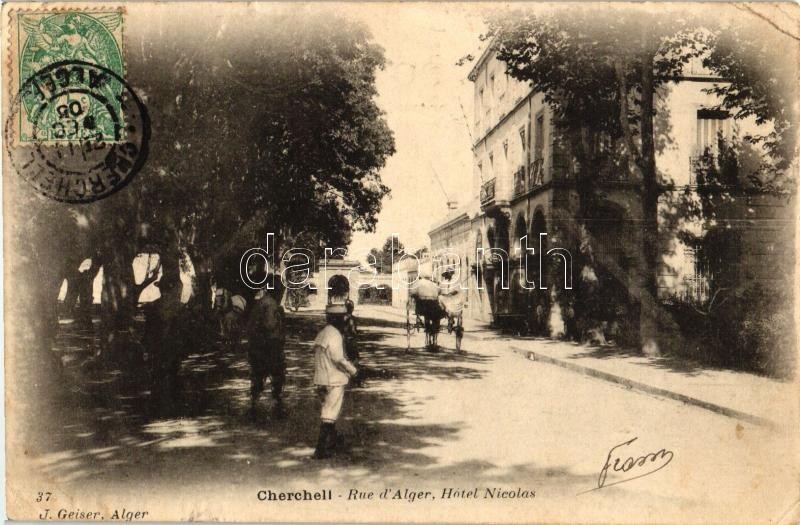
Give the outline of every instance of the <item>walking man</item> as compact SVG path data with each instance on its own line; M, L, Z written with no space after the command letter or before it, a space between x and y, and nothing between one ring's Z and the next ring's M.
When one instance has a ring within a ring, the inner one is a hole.
M265 287L259 290L256 294L247 324L248 348L248 360L250 365L251 397L249 415L255 417L258 398L263 391L265 378L270 377L271 393L274 401L273 410L276 417L281 418L287 416L282 397L286 376L286 365L284 349L283 311L274 295L275 289L270 290L266 288L267 283L274 285L275 275L270 273L265 281Z
M321 414L321 425L318 441L314 455L315 459L329 458L333 453L337 442L335 424L340 414L344 397L345 387L351 378L357 374L357 369L345 356L343 335L347 325L348 319L347 307L342 304L333 304L326 307L326 316L327 324L319 333L314 341L315 355L315 370L314 383L322 403Z

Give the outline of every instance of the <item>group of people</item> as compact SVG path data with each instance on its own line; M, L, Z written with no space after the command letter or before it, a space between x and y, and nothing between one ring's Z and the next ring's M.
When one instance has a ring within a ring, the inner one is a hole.
M271 273L264 282L264 287L256 292L252 304L247 308L246 300L240 296L233 296L220 313L223 338L236 340L231 344L238 345L240 334L246 336L248 361L250 366L250 414L255 415L258 401L265 388L265 382L269 377L273 404L273 411L278 419L288 416L283 397L286 373L284 310L280 305L280 288L275 281L275 276ZM321 421L318 439L313 458L321 459L330 457L341 443L335 425L342 409L346 386L352 381L360 383L357 365L359 357L356 341L357 327L354 315L354 304L349 298L340 303L329 304L326 309L326 323L314 340L314 384L321 403Z

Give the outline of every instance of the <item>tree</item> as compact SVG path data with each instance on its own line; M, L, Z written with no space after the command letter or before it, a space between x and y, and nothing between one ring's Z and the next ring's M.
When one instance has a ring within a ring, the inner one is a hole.
M792 192L796 181L786 180L786 171L797 156L798 94L798 61L786 59L787 50L797 50L800 37L775 29L770 23L755 19L750 24L724 25L711 32L707 41L708 53L704 56L703 64L725 79L725 83L716 84L708 90L721 98L721 107L731 112L736 119L754 118L758 124L772 123L772 129L764 133L751 135L747 139L754 144L763 144L770 156L772 162L762 167L770 179L761 181L766 189Z
M596 177L602 160L600 141L607 138L615 142L617 154L625 157L633 171L632 176L641 186L643 269L640 273L639 294L641 347L648 353L658 353L656 315L658 252L658 199L661 192L656 168L655 95L659 86L679 76L684 66L701 52L699 28L686 18L631 7L602 11L578 8L542 15L522 11L490 21L490 32L500 60L506 62L508 74L519 80L529 81L535 90L544 94L545 100L552 108L557 126L567 139L580 168L576 181L579 197L578 220L585 225L592 216L598 197Z
M147 94L151 112L160 115L152 133L161 137L151 156L147 177L152 184L150 201L159 200L151 215L163 240L187 254L198 277L198 294L206 296L224 257L239 257L247 248L264 244L267 233L275 233L278 251L299 245L318 252L321 246L346 246L352 229L372 230L387 187L380 181L379 170L395 149L392 136L375 102L375 72L383 66L383 54L362 25L325 13L297 15L286 9L269 18L270 32L263 31L265 20L236 19L237 30L216 39L213 47L203 42L219 28L214 20L194 31L196 41L164 44L158 37L146 41L158 46L158 53L145 50L129 73ZM187 200L187 190L196 196Z
M131 262L140 253L159 254L162 277L192 268L197 278L195 298L209 309L211 283L226 279L222 272L238 272L238 265L230 265L248 248L264 244L267 233L275 233L278 251L297 244L319 251L323 245L347 245L352 229L371 231L388 188L380 181L380 170L394 150L394 139L376 102L375 73L384 66L383 50L374 44L366 28L329 12L301 13L287 7L263 16L232 15L235 31L219 34L219 20L199 21L185 39L170 39L184 22L175 16L142 29L141 45L131 46L126 55L126 79L145 102L152 121L152 137L146 166L125 189L105 199L82 207L47 202L28 194L12 203L21 212L9 248L26 261L38 261L43 255L58 262L41 266L25 262L31 276L22 280L48 307L33 309L37 319L54 307L60 282L86 258L103 267L102 346L113 346L114 333L130 326L142 288L159 276L152 271L145 282L136 283ZM26 206L47 209L46 221L25 220ZM53 234L65 239L63 243L52 243Z
M380 250L374 248L370 250L370 256L378 273L383 273L387 274L392 272L392 264L400 259L406 252L403 244L396 237L388 236Z

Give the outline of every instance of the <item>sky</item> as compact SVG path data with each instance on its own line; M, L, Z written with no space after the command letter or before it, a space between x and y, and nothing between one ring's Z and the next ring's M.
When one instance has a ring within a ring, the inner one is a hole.
M467 54L477 55L482 44L479 39L484 27L479 11L459 6L409 3L391 5L365 4L355 16L365 21L372 31L375 42L384 47L388 66L377 76L378 104L386 113L387 122L394 133L397 151L381 172L382 180L392 191L384 201L375 233L355 232L349 251L350 258L358 258L372 247L380 248L387 236L396 233L406 248L413 250L429 244L427 233L433 225L447 214L447 199L454 200L464 206L472 194L472 160L470 130L473 118L473 84L467 78L471 65L456 66L458 59Z
M380 248L388 236L395 232L408 250L412 251L429 244L428 231L448 213L447 200L466 205L473 194L472 179L471 127L473 118L473 84L467 78L472 64L456 65L457 60L468 54L479 56L482 44L478 36L485 31L482 14L486 7L477 4L419 3L364 3L360 4L298 4L298 9L336 9L345 15L364 22L371 31L375 42L384 48L387 65L377 76L378 102L395 137L396 152L380 172L383 181L391 190L391 195L384 199L375 233L354 232L348 258L362 260L372 247ZM173 28L174 20L180 20L183 27L208 26L209 9L225 10L213 18L219 26L217 36L230 29L228 21L249 12L255 18L283 7L278 4L208 4L167 3L163 4L133 4L128 13L128 45L144 44L145 34L150 38L181 38L164 28ZM137 260L136 271L143 274L146 264ZM153 289L143 293L142 301L156 298L147 296ZM99 296L99 274L94 291Z
M385 112L385 117L395 137L396 152L380 172L383 181L391 190L378 217L377 232L370 234L355 232L349 250L352 259L374 247L380 248L388 235L398 233L401 242L411 250L427 245L429 228L446 215L448 198L464 206L472 193L472 160L470 130L473 118L473 84L467 78L472 64L456 65L457 60L468 54L477 56L483 44L478 37L485 31L483 12L497 5L416 2L388 3L367 2L343 4L325 3L297 3L296 12L330 10L362 22L371 30L374 42L384 47L387 66L377 73L377 103ZM140 39L180 39L182 30L192 32L186 43L199 41L209 46L225 32L234 31L244 16L257 24L264 20L264 31L269 31L269 14L286 8L286 4L266 3L195 4L185 3L132 4L127 16L128 45L136 45ZM209 24L218 26L216 32L209 31Z

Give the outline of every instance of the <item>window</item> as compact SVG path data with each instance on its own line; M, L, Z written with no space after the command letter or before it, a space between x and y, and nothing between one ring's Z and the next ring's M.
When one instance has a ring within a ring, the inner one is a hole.
M506 139L503 141L503 145L504 155L507 159L508 155L508 148L509 144L508 143L508 139Z
M526 126L521 126L518 131L520 140L519 155L519 163L525 171L528 161L527 156L527 140Z
M482 162L478 162L477 165L479 176L482 181L483 179L483 167Z
M494 173L494 157L493 153L489 153L489 157L488 155L490 165L490 169L493 175Z
M490 93L493 97L494 96L496 92L495 89L495 76L493 73L490 77Z
M720 138L729 141L732 135L730 114L726 111L701 108L697 110L696 155L703 155L707 150L712 154L716 154Z
M544 114L541 110L537 115L535 120L534 141L535 141L534 148L534 160L544 159Z
M708 298L709 294L709 270L708 266L698 255L697 249L692 247L684 247L684 260L683 299L691 301L702 302Z
M480 123L484 105L484 89L485 88L481 87L478 92L475 102L475 119L476 125Z

